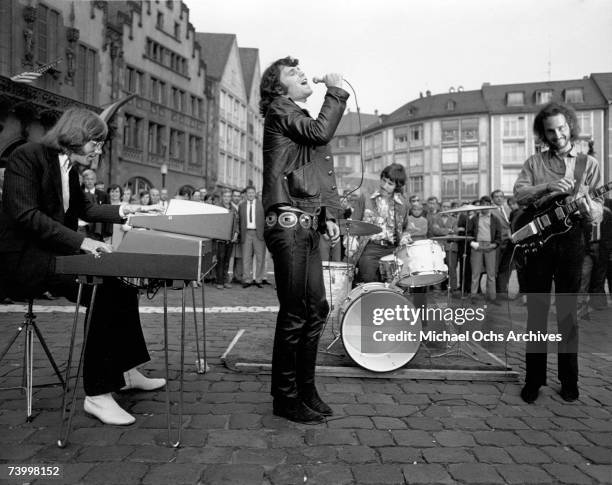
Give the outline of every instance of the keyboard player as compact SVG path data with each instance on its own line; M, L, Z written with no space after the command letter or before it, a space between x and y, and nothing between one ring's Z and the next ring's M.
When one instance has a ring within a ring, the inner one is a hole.
M39 143L25 143L10 155L5 172L3 206L0 215L0 282L11 296L23 299L47 290L76 302L78 288L73 276L54 274L55 256L83 253L112 252L110 245L87 238L77 231L77 221L121 223L128 214L153 210L155 206L122 205L97 205L88 200L80 190L77 169L86 169L100 153L108 132L107 124L96 114L84 109L72 108L67 110ZM118 405L111 392L128 389L153 390L165 386L165 379L146 378L136 367L150 360L140 323L137 290L114 278L106 278L97 293L84 358L85 411L108 425L129 425L136 419ZM84 294L83 301L87 306L91 294Z

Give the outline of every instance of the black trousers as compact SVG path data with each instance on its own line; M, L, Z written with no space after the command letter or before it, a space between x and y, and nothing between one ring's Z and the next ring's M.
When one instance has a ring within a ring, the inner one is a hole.
M267 247L273 257L279 306L274 341L272 361L272 377L271 394L277 398L296 398L315 387L315 371L318 343L329 309L325 294L319 245L320 235L313 228L305 229L298 224L291 228L283 228L277 223L271 227L266 227L264 235Z
M558 344L558 377L563 385L572 386L578 383L578 361L577 357L578 345L577 297L580 287L581 271L585 248L582 228L576 224L568 233L554 237L537 253L526 257L524 271L524 281L527 293L527 331L546 333L548 316L550 305L550 296L553 279L555 284L555 296L558 330L561 335L561 340ZM528 342L526 346L526 384L537 386L546 385L547 347L546 342Z
M358 268L359 270L354 280L354 285L362 283L377 282L381 282L382 278L380 273L379 266L380 259L393 253L396 248L393 246L381 246L370 241L365 247L358 262Z
M216 241L216 253L217 257L216 272L216 281L217 285L222 285L229 282L229 265L234 244L230 242L220 241Z
M150 360L140 322L138 304L138 291L115 278L105 278L103 284L98 286L84 357L83 380L86 395L92 396L116 391L125 385L123 372ZM78 286L73 276L54 274L55 255L32 245L20 252L0 253L0 266L2 270L4 287L9 295L16 299L25 299L33 297L46 290L57 296L63 296L73 302L77 300ZM92 287L85 284L81 304L88 307L91 299Z

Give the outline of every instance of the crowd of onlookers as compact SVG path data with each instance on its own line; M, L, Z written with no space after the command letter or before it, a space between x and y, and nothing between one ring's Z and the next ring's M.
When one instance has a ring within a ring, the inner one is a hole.
M517 276L521 287L521 263L510 240L512 224L520 209L513 197L506 198L502 190L494 190L491 194L469 202L441 201L435 195L422 200L416 195L408 196L409 216L408 230L413 241L436 238L446 252L445 262L448 267L448 282L441 285L444 290L449 285L451 290L475 296L482 291L481 282L485 275L484 294L491 303L508 298L508 285L512 271L517 270ZM235 214L231 241L215 241L217 261L216 272L207 279L219 289L231 288L233 283L248 287L252 285L260 287L267 284L267 252L263 238L265 219L261 200L254 187L249 186L243 190L217 189L209 192L204 186L193 190L186 187L180 188L173 198L208 203L224 207ZM605 201L604 221L586 231L587 251L583 267L580 312L585 315L589 307L597 309L608 306L605 285L612 286L612 198ZM86 170L82 175L83 192L97 204L135 204L167 206L171 197L166 188L151 188L134 193L131 187L114 184L107 187L96 179L96 171ZM114 224L90 224L80 221L79 228L88 237L106 241L117 247L129 226ZM347 194L342 200L344 210L341 217L359 220L363 219L364 195ZM332 249L322 238L320 247L322 260L340 261L346 259L345 245L341 244ZM469 204L475 206L492 206L488 209L445 213Z

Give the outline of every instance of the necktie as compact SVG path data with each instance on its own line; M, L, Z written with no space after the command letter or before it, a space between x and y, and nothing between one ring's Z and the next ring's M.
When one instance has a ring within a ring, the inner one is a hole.
M253 201L249 202L249 223L250 225L253 221Z

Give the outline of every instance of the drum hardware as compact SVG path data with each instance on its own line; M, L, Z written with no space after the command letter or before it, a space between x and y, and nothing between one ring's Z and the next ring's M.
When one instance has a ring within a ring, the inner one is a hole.
M413 243L399 247L395 252L395 256L404 262L398 278L395 284L400 287L418 287L434 285L442 282L448 278L448 268L444 261L445 252L438 242L427 239L415 241Z

